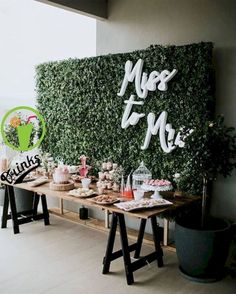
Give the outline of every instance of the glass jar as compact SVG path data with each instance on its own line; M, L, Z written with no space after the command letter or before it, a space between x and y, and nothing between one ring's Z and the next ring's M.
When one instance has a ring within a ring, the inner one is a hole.
M147 168L144 164L143 160L140 164L140 166L133 172L132 177L133 189L140 189L144 181L149 180L152 178L152 174Z

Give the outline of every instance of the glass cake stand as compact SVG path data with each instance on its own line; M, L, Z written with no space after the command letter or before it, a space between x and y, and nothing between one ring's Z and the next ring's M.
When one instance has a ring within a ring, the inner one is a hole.
M151 198L156 199L161 199L163 198L160 194L159 192L172 190L172 186L171 185L161 186L156 186L145 184L144 183L141 187L143 190L148 191L154 191L154 192L151 196Z

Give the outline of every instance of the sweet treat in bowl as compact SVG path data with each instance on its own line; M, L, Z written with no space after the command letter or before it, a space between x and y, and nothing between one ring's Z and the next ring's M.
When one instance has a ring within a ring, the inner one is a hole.
M148 191L152 191L156 192L150 197L156 199L161 199L162 197L159 192L164 191L168 191L172 189L172 185L170 181L162 179L151 179L144 181L144 182L141 187L143 190Z
M155 187L159 188L164 191L166 190L170 190L172 187L172 185L170 181L162 179L152 179L144 181L143 187L144 186L148 186Z
M72 166L68 166L69 173L73 173L72 174L77 172L78 168L78 166L70 165Z
M68 183L69 179L70 176L68 167L64 165L61 165L57 167L54 172L53 177L54 182L58 184L64 184Z

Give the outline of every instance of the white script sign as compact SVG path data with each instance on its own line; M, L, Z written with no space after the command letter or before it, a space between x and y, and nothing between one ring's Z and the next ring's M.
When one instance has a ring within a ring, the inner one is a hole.
M142 70L144 62L142 59L139 59L133 68L133 62L131 61L127 61L125 65L125 74L121 88L120 92L116 95L120 96L124 96L128 83L129 82L133 82L134 78L135 80L135 86L136 92L139 98L141 98L145 99L148 95L148 91L156 91L156 88L161 91L165 91L168 89L167 84L167 82L171 80L176 74L177 70L175 69L170 72L168 70L164 70L160 73L156 71L152 71L148 78L147 73L143 72L142 74ZM157 87L157 83L159 83L158 85Z
M144 61L140 58L136 63L134 67L132 62L128 60L125 65L125 73L120 92L116 95L123 96L127 88L129 82L133 82L135 79L135 87L136 93L139 98L144 99L148 96L148 91L156 91L157 89L161 91L165 91L169 88L167 84L176 74L178 69L173 69L172 71L164 70L160 73L156 71L152 71L149 76L144 71L142 74L143 65ZM155 122L156 117L154 113L149 113L147 117L147 130L144 142L140 149L144 150L148 148L152 135L157 135L159 130L159 136L161 147L164 152L168 153L175 149L177 146L184 147L184 142L180 138L181 136L179 131L174 140L175 133L175 129L173 129L171 124L167 122L168 113L163 110ZM121 127L125 129L131 125L136 125L141 118L145 117L145 114L143 113L132 112L133 105L138 105L142 106L144 103L144 101L135 101L135 95L131 95L129 99L124 101L125 105L126 104L121 123Z

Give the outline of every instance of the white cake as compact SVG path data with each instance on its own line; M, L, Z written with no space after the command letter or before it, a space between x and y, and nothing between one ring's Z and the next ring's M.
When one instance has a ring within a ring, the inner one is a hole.
M68 183L69 179L70 176L68 167L63 165L59 166L55 169L53 176L53 179L55 183L60 184L64 184Z

